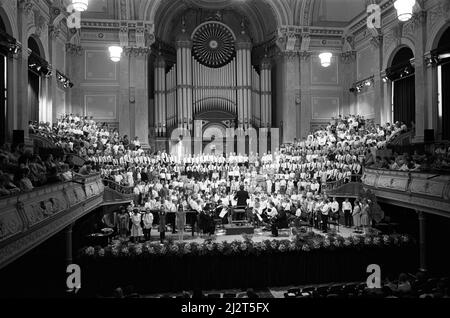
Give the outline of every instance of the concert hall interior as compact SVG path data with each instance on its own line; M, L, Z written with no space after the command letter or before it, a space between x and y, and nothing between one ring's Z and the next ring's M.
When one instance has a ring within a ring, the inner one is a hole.
M0 282L0 298L348 298L449 298L450 259L446 258L450 221L450 0L1 0L0 5Z

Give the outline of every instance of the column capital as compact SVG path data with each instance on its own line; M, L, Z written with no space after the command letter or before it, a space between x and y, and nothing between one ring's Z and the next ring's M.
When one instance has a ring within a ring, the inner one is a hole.
M25 14L27 17L31 13L34 6L32 0L19 0L18 5L19 9L21 9Z
M345 64L347 64L352 63L356 61L356 55L357 57L356 51L347 51L349 52L345 52L341 53L341 61Z
M72 55L79 55L79 57L82 53L83 49L81 45L78 45L70 43L66 43L66 52Z
M297 59L300 55L300 52L294 51L280 51L275 55L279 58L289 60L293 60ZM307 59L309 57L306 53L305 55Z
M374 48L379 49L381 46L382 48L383 39L383 35L376 35L378 36L373 36L370 41L371 44Z
M235 45L235 49L238 50L251 50L252 46L253 45L249 42L236 42Z
M285 25L287 26L282 26L277 30L278 32L277 37L276 44L279 48L281 50L293 51L297 49L301 46L306 46L300 44L302 36L302 32L303 28L301 26L297 26ZM305 44L308 44L309 48L309 36L305 36Z
M299 52L300 59L304 61L306 61L310 59L312 53L308 51L303 51Z
M147 56L151 51L152 50L148 47L126 47L124 50L125 54L128 56L132 56L136 57L143 56Z
M54 40L55 39L61 34L61 29L57 26L53 25L49 25L48 31L50 39Z

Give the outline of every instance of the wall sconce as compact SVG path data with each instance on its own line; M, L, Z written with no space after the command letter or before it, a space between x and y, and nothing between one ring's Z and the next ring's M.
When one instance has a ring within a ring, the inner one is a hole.
M72 5L74 10L81 12L86 11L88 7L88 0L72 0Z
M121 58L121 55L123 51L122 47L116 46L111 46L109 47L110 59L114 62L119 62Z
M322 67L329 67L331 64L332 53L328 52L324 52L324 53L319 54L319 59L320 57Z
M412 16L413 10L413 8L415 4L415 0L396 0L394 4L394 6L397 11L397 16L400 21L404 22L410 20Z

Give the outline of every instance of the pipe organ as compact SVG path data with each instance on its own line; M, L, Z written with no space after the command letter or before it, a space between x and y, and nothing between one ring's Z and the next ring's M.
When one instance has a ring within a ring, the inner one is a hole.
M183 128L193 132L193 122L197 115L210 111L222 111L233 115L239 128L260 127L271 127L271 67L270 60L265 57L260 63L260 67L256 68L252 63L251 56L252 44L250 38L246 35L244 30L236 37L229 27L218 21L208 21L197 27L189 37L184 28L176 40L176 62L167 70L163 57L159 56L155 61L155 118L156 136L165 137L173 128Z
M193 97L194 113L196 114L210 110L219 110L237 114L236 93L236 61L234 59L228 64L220 68L210 68L201 64L192 57L193 73Z

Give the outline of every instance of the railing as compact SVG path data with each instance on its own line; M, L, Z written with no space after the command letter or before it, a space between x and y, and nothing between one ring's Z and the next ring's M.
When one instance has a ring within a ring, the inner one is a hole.
M54 142L47 138L43 136L36 134L31 134L30 132L29 136L32 141L35 148L55 148L55 146Z
M107 187L122 194L128 195L133 194L134 196L134 187L127 186L121 185L112 180L103 179L103 184Z
M52 235L60 231L64 228L102 204L104 187L99 174L77 177L72 181L63 182L36 188L31 191L18 193L17 195L0 198L0 268L23 254Z
M324 184L322 189L328 191L335 190L346 184L347 179L349 183L350 182L361 182L362 174L352 174L350 177L350 179L347 177L334 181L331 181L327 182Z
M414 130L409 130L409 131L402 133L401 133L389 142L389 145L397 146L401 146L411 144L413 136L414 136Z
M362 180L364 187L370 189L383 201L417 210L438 214L450 217L450 175L446 175L420 172L408 172L380 169L366 168Z

